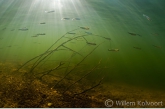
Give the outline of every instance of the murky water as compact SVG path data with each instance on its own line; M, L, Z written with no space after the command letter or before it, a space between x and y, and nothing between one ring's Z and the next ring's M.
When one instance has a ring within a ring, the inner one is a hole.
M47 68L51 67L54 61L67 60L73 55L73 51L67 49L66 46L85 56L99 44L98 48L82 63L87 65L78 70L80 71L96 65L100 60L100 65L105 68L102 70L98 70L95 74L91 74L89 79L98 78L98 75L105 75L104 81L108 83L122 83L139 87L146 87L150 89L159 89L164 90L165 82L165 55L165 34L164 29L165 15L164 0L97 0L27 0L0 0L0 52L0 59L1 63L10 62L14 64L20 63L24 63L30 59L44 52L56 41L66 33L69 32L66 36L68 38L64 38L58 43L60 44L70 38L81 35L88 35L86 36L72 41L68 43L61 49L65 49L58 52L50 57L50 58L44 61L48 62L41 65ZM73 64L79 62L83 58L79 55L76 55L72 60ZM56 45L51 50L55 49ZM75 31L71 30L79 29Z

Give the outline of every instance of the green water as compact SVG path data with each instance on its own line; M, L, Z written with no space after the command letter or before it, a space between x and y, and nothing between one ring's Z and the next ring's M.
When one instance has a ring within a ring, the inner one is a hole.
M165 80L165 42L165 34L164 30L165 14L164 0L48 0L0 0L0 61L3 63L8 62L12 62L15 64L20 62L23 63L32 58L44 52L58 39L67 32L80 27L89 27L89 30L82 30L82 29L75 31L79 34L86 32L111 38L111 42L102 38L91 35L86 39L98 44L102 43L84 63L89 67L97 63L102 59L101 64L109 69L105 69L101 72L105 77L105 82L112 83L124 83L132 85L164 90ZM67 60L67 58L72 53L63 51L48 60L61 60L59 59ZM66 44L75 50L82 50L79 48L90 47L89 45L84 45L82 41ZM80 56L76 56L73 61L78 62L81 58ZM107 51L113 48L119 49L119 52ZM37 37L31 37L39 33L44 33L47 35L41 35ZM28 27L28 31L22 31L18 29ZM128 32L138 34L142 36L136 36L128 34ZM60 20L63 18L72 18L69 20ZM73 18L80 18L80 20L70 20ZM89 49L80 52L85 54ZM95 78L96 73L89 79ZM149 21L143 14L150 18ZM141 48L140 50L132 47L137 47ZM44 11L53 11L49 13ZM43 22L47 24L39 24ZM153 45L157 46L159 47L154 47Z

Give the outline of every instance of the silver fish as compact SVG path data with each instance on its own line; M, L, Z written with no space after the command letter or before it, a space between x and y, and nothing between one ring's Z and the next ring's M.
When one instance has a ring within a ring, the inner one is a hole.
M27 31L29 29L25 27L23 28L18 29L22 31Z
M118 52L120 50L118 49L108 49L108 51L113 51Z
M148 15L143 14L143 16L147 18L147 20L151 20L150 17L146 16Z

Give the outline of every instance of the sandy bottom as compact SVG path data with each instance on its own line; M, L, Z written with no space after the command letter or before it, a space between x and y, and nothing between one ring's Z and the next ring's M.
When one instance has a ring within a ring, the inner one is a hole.
M125 84L118 84L112 83L111 85L105 84L103 86L105 90L102 94L104 95L108 94L107 95L105 98L108 102L107 107L108 106L115 107L128 107L126 108L132 107L143 108L148 107L152 108L161 107L165 107L165 95L164 91L158 90L148 89L140 87L132 86ZM111 99L113 101L113 106L112 103L112 102L109 102ZM108 100L109 98L110 100Z
M67 87L67 83L63 82L64 83L59 86L61 87L52 88L51 85L47 84L40 80L36 78L33 78L29 79L24 77L26 76L22 75L26 72L25 70L21 70L20 72L13 74L14 71L16 71L15 66L9 64L3 65L5 64L0 63L0 69L1 67L0 74L0 107L11 108L9 107L25 108L32 107L36 108L41 107L39 108L50 107L64 107L62 108L69 107L97 107L97 108L101 107L105 108L106 107L165 107L165 93L162 92L164 91L147 89L133 86L130 86L126 84L119 84L113 83L109 84L103 83L101 84L97 87L84 93L76 95L73 93L83 91L84 89L85 88L78 84L77 83L76 87L73 87L74 91L67 91L66 93L62 93L65 88Z

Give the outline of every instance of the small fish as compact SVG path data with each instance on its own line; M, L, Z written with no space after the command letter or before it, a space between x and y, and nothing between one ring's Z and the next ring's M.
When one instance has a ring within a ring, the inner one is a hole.
M41 22L40 24L47 24L45 22Z
M25 27L23 28L18 29L22 31L27 31L29 29Z
M63 18L60 20L70 20L70 18Z
M46 33L42 33L39 35L46 35Z
M14 31L16 29L11 29L11 31Z
M157 48L161 48L161 46L153 45L153 46Z
M72 18L72 20L80 20L80 18Z
M47 13L51 13L56 11L52 10L50 11L44 11Z
M146 16L148 15L143 14L143 15L147 20L151 20L150 17Z
M131 35L137 36L135 35L137 34L133 33L127 32Z
M96 45L96 43L86 42L87 44L92 45Z
M132 47L136 49L141 50L141 48L139 47Z
M85 32L86 34L91 35L93 34L90 32Z
M67 33L70 34L75 34L77 33L69 32Z
M141 36L141 35L133 33L128 32L128 34L135 36L137 36L135 35Z
M118 49L108 49L108 51L113 51L118 52L120 50Z
M102 37L108 40L112 40L111 39L107 37Z
M136 35L140 36L142 35L138 34Z
M87 27L79 27L82 29L89 30L91 28Z
M44 33L39 33L36 35L47 35Z

